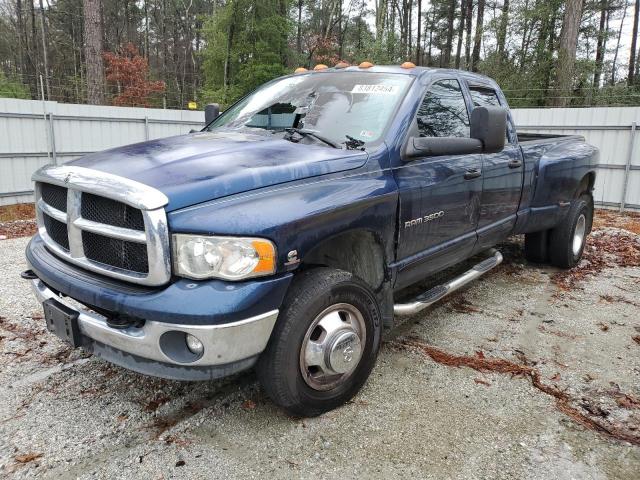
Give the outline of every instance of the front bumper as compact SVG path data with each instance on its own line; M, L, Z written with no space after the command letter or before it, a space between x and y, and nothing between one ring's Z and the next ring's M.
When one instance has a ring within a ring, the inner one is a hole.
M62 261L48 251L37 235L27 247L27 263L37 277L31 284L40 303L52 298L79 313L78 320L83 348L111 362L141 373L173 379L194 380L218 378L252 366L266 346L292 275L288 274L265 279L234 283L212 280L199 282L179 280L160 288L142 287L99 276ZM113 328L107 324L107 317L113 318L121 315L140 320L141 327L130 326L124 329ZM188 333L197 337L205 347L201 356L190 355L185 338Z
M227 370L232 366L237 366L236 370L252 366L256 358L265 348L278 315L278 309L248 319L220 325L196 325L170 324L147 320L142 327L129 327L125 329L115 329L107 325L107 319L98 313L82 308L58 295L39 279L33 279L31 285L40 304L51 298L78 313L78 325L84 341L84 346L113 362L131 369L169 378L192 379L203 378L197 372L204 374L204 378L215 378L222 375L217 375L214 370L206 367L221 366L223 370ZM184 354L183 345L175 345L187 334L194 335L204 344L204 351L198 359ZM169 369L166 374L162 374L162 365L188 367L192 374L176 374L180 369ZM136 363L144 364L150 361L158 362L156 371L151 372L140 365L136 367ZM127 354L132 356L127 362Z

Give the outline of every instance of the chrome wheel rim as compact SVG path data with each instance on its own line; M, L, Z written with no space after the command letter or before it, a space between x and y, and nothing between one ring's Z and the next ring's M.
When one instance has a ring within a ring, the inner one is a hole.
M303 379L311 388L322 391L332 389L345 382L354 372L361 359L366 339L366 329L363 315L355 306L345 303L341 303L330 306L316 317L307 330L300 351L300 368Z
M576 225L574 232L572 248L574 257L577 257L580 253L584 240L586 228L586 218L584 214L581 214L578 219Z

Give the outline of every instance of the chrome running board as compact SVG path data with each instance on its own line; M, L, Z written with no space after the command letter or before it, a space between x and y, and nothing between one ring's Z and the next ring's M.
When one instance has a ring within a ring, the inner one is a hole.
M497 266L503 261L503 257L501 253L492 249L490 257L480 262L464 273L446 283L434 287L421 294L410 303L394 304L394 315L405 316L414 314L422 310L462 287L468 283L480 277Z

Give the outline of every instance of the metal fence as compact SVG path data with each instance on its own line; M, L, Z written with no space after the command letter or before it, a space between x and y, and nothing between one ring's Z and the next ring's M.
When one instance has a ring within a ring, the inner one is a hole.
M33 201L31 175L37 168L48 163L62 164L88 153L151 139L183 134L194 128L201 129L204 123L204 112L69 104L0 98L0 205Z
M204 121L204 112L65 104L0 98L0 205L32 201L32 186L30 178L33 171L47 163L64 163L87 153L146 140L181 134L202 126ZM595 192L595 200L598 205L628 209L640 209L640 134L636 134L640 121L640 107L599 107L595 108L553 109L514 109L513 114L519 131L583 135L587 141L597 146L602 151Z
M584 136L586 141L600 148L600 160L594 194L594 199L597 205L625 209L640 209L640 134L636 133L640 125L640 107L597 107L592 108L514 109L513 113L517 131L557 134L578 134Z

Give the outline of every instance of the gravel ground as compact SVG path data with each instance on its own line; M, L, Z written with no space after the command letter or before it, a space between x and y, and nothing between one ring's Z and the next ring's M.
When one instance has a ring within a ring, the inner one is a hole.
M431 478L638 479L640 469L640 266L605 268L595 275L586 274L567 284L554 268L529 265L519 256L519 244L502 245L507 262L457 295L403 323L388 336L371 377L362 392L348 405L314 419L290 418L274 407L259 389L252 372L214 383L183 383L143 377L71 349L46 331L39 306L18 274L24 267L23 253L27 238L0 240L0 474L6 478L312 478ZM496 358L539 373L539 386L534 386L533 375L493 373Z

